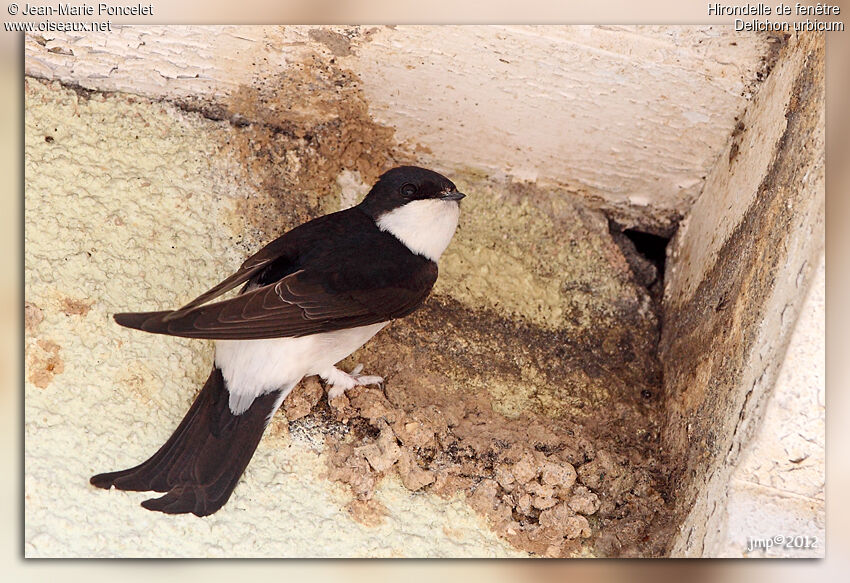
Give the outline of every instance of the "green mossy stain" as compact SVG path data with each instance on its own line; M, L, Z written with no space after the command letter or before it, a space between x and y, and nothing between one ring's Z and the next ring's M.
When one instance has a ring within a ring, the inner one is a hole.
M582 206L569 195L541 189L529 184L501 183L471 173L451 175L453 179L468 196L464 199L458 232L440 262L440 278L435 288L436 294L447 294L472 307L487 307L511 317L518 317L550 329L571 328L578 332L598 323L599 317L611 318L617 315L617 304L627 303L638 307L643 299L641 291L634 284L627 264L609 236L604 216Z
M490 314L491 318L471 317L457 344L459 353L478 354L479 359L461 358L443 363L442 371L464 390L486 390L492 395L494 409L511 418L531 409L553 417L570 416L583 417L618 396L631 395L655 383L658 366L654 356L659 325L646 290L636 284L625 259L609 234L605 216L582 205L568 194L542 189L534 185L500 182L475 173L454 173L451 177L467 196L463 201L459 230L440 262L440 276L433 293L437 297L451 297L455 314L465 309L474 314ZM487 356L500 353L504 359L496 361Z

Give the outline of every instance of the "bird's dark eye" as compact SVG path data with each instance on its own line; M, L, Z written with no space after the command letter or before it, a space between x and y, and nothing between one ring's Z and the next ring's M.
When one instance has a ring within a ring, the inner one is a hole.
M417 192L417 187L413 184L407 183L402 186L400 190L401 194L407 197L414 196Z

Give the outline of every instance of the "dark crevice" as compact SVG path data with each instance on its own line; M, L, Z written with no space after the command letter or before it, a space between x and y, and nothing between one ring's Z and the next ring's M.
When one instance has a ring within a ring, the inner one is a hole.
M657 310L660 310L660 303L663 292L666 257L666 251L671 238L631 228L625 228L610 218L608 224L612 239L616 242L628 264L637 283L649 291Z
M622 233L631 240L637 252L654 265L658 271L660 277L663 277L666 258L666 250L669 243L670 239L649 233L643 232L633 229L626 229Z

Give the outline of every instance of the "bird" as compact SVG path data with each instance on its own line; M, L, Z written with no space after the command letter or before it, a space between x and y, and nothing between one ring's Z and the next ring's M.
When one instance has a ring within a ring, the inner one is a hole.
M294 387L306 376L317 375L327 383L329 401L356 386L383 384L381 376L361 374L360 365L348 373L334 366L368 341L391 321L408 315L421 306L438 278L438 260L447 248L457 228L463 195L449 179L434 171L414 166L399 166L382 174L359 205L305 222L272 241L248 258L233 274L177 310L117 313L113 317L120 326L158 334L214 340L215 354L212 371L184 418L166 443L147 460L132 468L91 476L90 483L98 488L165 493L141 503L148 511L205 516L215 513L227 502L254 453L271 418ZM212 301L241 285L235 297Z

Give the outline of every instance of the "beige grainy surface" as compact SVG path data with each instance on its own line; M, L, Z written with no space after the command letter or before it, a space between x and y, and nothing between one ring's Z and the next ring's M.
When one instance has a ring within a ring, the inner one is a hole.
M26 251L27 351L25 423L25 554L29 557L88 556L514 556L518 554L489 531L483 519L461 500L409 493L391 480L383 481L375 497L388 509L382 525L369 527L353 520L345 508L352 494L323 477L327 463L311 442L290 439L278 421L262 442L240 485L225 508L209 518L160 515L137 506L146 494L98 490L87 483L95 472L122 468L145 459L167 438L192 400L211 364L212 346L206 342L147 335L119 328L110 319L115 311L173 306L190 298L239 264L244 254L227 225L235 198L244 196L240 171L214 149L223 126L167 106L128 96L82 98L64 87L26 80Z

